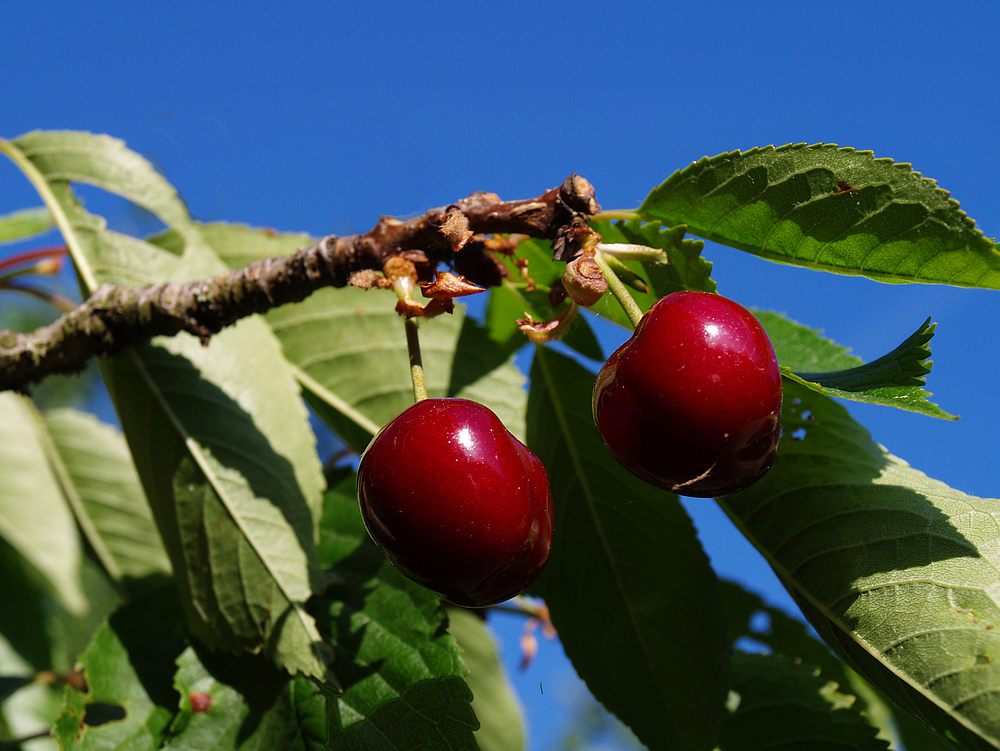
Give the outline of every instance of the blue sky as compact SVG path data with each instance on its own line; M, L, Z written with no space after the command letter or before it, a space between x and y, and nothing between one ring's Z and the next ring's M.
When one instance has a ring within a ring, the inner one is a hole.
M1000 25L1000 4L984 1L945 5L919 0L906 4L841 2L836 4L715 2L633 3L403 3L399 2L171 3L20 3L7 10L0 34L0 135L8 138L38 127L110 132L153 161L183 193L196 217L323 234L367 230L381 214L410 215L484 189L510 199L534 196L576 172L593 182L604 209L636 207L652 187L700 156L770 144L831 142L911 163L950 192L990 238L1000 235L1000 91L994 30ZM747 306L777 309L871 359L893 348L930 315L939 323L929 387L945 410L963 416L956 424L878 407L851 405L851 410L889 450L936 478L976 496L1000 496L994 443L1000 410L1000 293L920 285L894 285L779 266L716 245L707 246L720 292ZM709 501L688 503L719 573L750 583L776 603L792 607L767 568ZM541 660L517 680L532 726L533 749L547 749L558 732L560 690L572 694L571 672L553 647L543 645ZM37 204L31 188L10 164L0 164L0 212ZM516 663L518 626L501 621L505 654ZM609 348L626 336L613 330L604 341Z

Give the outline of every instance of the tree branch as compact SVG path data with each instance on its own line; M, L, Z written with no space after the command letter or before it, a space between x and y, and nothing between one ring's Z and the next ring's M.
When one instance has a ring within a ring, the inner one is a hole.
M53 323L28 334L0 331L0 390L25 390L29 384L55 372L78 372L92 356L108 356L151 337L187 331L207 344L211 336L240 318L301 300L323 286L345 287L354 272L370 269L381 270L388 257L405 254L409 259L434 265L454 255L473 234L518 233L552 240L555 256L565 259L579 252L571 229L599 210L591 184L574 174L562 184L533 199L502 202L496 194L475 193L450 206L435 209L406 222L384 217L367 233L345 237L327 236L287 257L265 259L215 277L190 283L168 282L138 289L102 284L86 302Z

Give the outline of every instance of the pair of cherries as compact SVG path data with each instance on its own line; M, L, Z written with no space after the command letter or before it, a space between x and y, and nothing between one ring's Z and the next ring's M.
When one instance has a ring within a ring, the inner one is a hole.
M415 404L381 429L364 454L358 472L358 498L369 534L399 570L453 603L474 608L492 605L522 593L542 571L551 549L553 525L552 495L546 471L540 460L508 431L494 413L482 405L463 399L426 399ZM649 483L687 496L715 496L734 492L752 484L768 470L776 453L780 433L781 379L773 347L757 319L736 303L717 295L698 292L678 292L661 299L643 316L632 337L611 356L598 373L593 395L594 419L607 449L628 470Z

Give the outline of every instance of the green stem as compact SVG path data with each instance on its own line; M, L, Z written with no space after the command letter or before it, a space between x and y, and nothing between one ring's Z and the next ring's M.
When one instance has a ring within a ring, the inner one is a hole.
M595 260L606 280L610 290L628 317L633 327L637 327L643 315L642 311L632 297L627 288L607 262L602 253L598 250L595 254Z
M419 324L417 318L407 317L405 321L405 326L410 364L410 371L415 400L419 402L428 398L419 342Z
M599 212L591 216L588 221L610 221L619 220L626 221L643 218L636 210L609 210Z
M404 322L410 366L410 372L415 401L419 402L428 398L419 340L419 321L414 317L406 316ZM399 299L413 301L414 280L407 276L400 276L393 279L393 289Z

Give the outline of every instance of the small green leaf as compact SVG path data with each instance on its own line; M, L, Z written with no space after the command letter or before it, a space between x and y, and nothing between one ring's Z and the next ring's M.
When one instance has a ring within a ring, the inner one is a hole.
M16 211L0 217L0 245L25 239L49 231L54 225L54 221L48 209L44 207L38 207Z
M677 172L650 193L636 213L643 219L660 221L667 225L687 224L691 234L747 251L774 261L845 274L857 274L887 282L920 282L1000 289L1000 254L994 242L984 237L949 194L905 164L875 158L872 153L824 144L796 144L732 152L704 158Z
M529 402L529 446L547 466L553 492L556 522L551 559L532 591L545 599L568 656L596 698L628 725L649 748L711 749L721 720L728 683L728 660L731 644L714 575L691 522L676 496L654 488L626 472L605 449L592 420L590 397L594 376L576 362L547 348L538 347L533 361Z
M481 751L523 751L526 746L526 734L521 707L500 661L497 643L491 634L483 617L484 613L474 613L466 609L454 607L448 609L449 631L456 639L462 649L463 660L470 670L465 680L473 694L472 707L481 725L475 735Z
M9 392L0 393L0 525L0 535L37 573L52 596L70 612L80 615L86 611L87 605L80 582L82 552L80 540L73 517L49 460L45 432L39 415L28 398Z
M784 432L774 467L753 487L719 500L721 506L770 563L826 643L866 679L898 705L974 749L1000 747L1000 613L995 594L1000 545L1000 501L969 496L927 477L886 452L835 401L796 384L787 382L783 415Z
M320 630L336 648L335 670L344 691L330 696L333 725L331 729L332 748L356 748L351 744L385 722L375 716L392 717L399 713L421 712L432 718L445 713L474 717L468 706L471 696L460 679L468 672L455 639L445 631L446 617L436 594L408 580L395 570L367 535L357 503L354 474L346 471L327 494L321 530L320 555L323 565L330 568L331 584L316 602L317 620ZM448 688L449 706L437 707L443 688L451 683L435 683L435 679L451 678L463 688ZM403 729L382 728L396 737ZM430 684L423 689L413 688L424 683Z
M858 358L847 354L847 350L821 337L819 333L791 321L776 312L753 311L768 332L782 367L782 376L817 392L850 400L894 407L943 419L958 419L927 399L931 394L922 388L931 369L929 341L933 336L935 327L928 318L918 330L888 354L866 364ZM821 368L828 372L800 372Z
M720 751L754 751L765 748L792 748L813 749L829 747L851 751L886 751L888 743L876 737L876 730L853 706L855 697L841 693L837 684L825 680L818 669L784 656L737 653L733 654L733 682L729 704L734 707L723 722L719 742Z
M666 228L658 222L643 223L638 220L623 222L593 222L592 227L601 234L603 243L628 243L666 250L668 262L664 264L647 262L625 261L626 265L649 282L649 293L633 292L632 296L641 309L645 311L659 299L673 292L686 289L713 292L717 289L711 275L712 264L700 255L705 242L685 239L685 226ZM612 295L607 294L592 309L603 316L627 328L632 328L627 316Z

